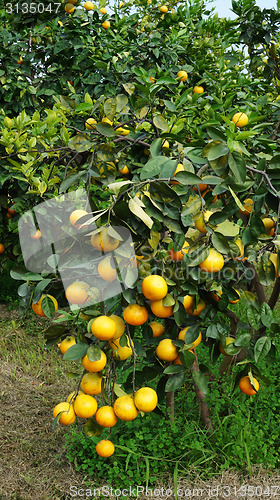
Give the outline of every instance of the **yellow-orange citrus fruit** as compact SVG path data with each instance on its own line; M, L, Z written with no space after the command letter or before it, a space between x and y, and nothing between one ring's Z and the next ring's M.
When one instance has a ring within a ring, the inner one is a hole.
M92 3L93 2L87 1L86 1L84 5L84 8L88 11L89 11L93 10L94 6Z
M4 244L0 243L0 254L3 254L5 252L5 248Z
M222 289L219 289L221 290L217 290L216 292L211 293L211 298L217 302L219 301L223 293Z
M239 298L234 300L229 300L230 305L231 304L235 304L239 302L241 295L239 291L235 289L234 289L237 294L238 294Z
M230 344L235 342L235 338L231 337L226 337L225 342L226 346L228 346ZM219 349L222 354L226 356L227 356L229 355L225 352L222 342L220 342L219 345Z
M279 275L279 272L277 258L277 253L271 253L269 257L269 260L274 264L275 270L275 275L278 279Z
M96 451L99 456L104 457L109 457L114 454L115 449L114 445L111 441L106 439L107 440L101 440L96 446Z
M76 417L76 415L74 411L73 404L71 404L67 402L62 402L58 404L57 404L53 410L53 416L55 419L57 415L61 412L63 412L60 417L58 422L64 425L70 425L75 421Z
M81 381L81 387L84 393L91 395L97 395L101 393L102 382L102 378L99 373L95 373L87 372L89 373L85 373Z
M106 8L100 8L99 11L100 9L100 14L101 12L104 16L107 12Z
M74 402L74 398L78 396L77 395L83 394L83 391L79 390L78 393L76 391L72 391L68 396L66 401L69 403L70 401L72 405Z
M120 135L125 136L129 134L130 132L130 130L126 128L122 127L118 127L116 130L116 133Z
M162 6L161 6L159 10L160 10L161 13L167 13L168 11L168 7L164 5Z
M104 406L100 408L99 408L96 414L96 419L97 423L103 427L110 428L114 426L117 422L118 419L114 411L113 407L109 406Z
M196 86L193 88L193 92L199 94L199 93L203 93L204 92L204 88L201 86Z
M114 404L114 411L117 417L122 420L127 421L131 421L135 419L138 415L139 412L135 405L134 401L132 397L127 395L125 395L116 399L116 400Z
M200 183L199 185L198 183L198 187L201 192L205 191L207 189L208 185L204 183ZM198 191L198 189L196 187L192 188L196 191Z
M111 315L110 317L114 322L116 327L116 331L113 337L112 336L112 340L120 338L125 331L125 323L122 318L116 315Z
M192 349L198 346L202 339L202 336L201 331L195 341L192 342ZM185 341L185 337L186 331L187 331L189 327L187 327L185 328L179 332L179 334L178 339Z
M111 259L111 255L107 256L99 262L98 267L98 273L103 280L110 282L114 281L117 277L117 272L116 268L112 266Z
M274 232L274 229L272 234L270 234L271 232L271 231L274 227L275 223L274 223L273 219L265 217L265 218L262 219L262 221L265 227L266 231L266 232L272 236Z
M133 352L132 348L130 344L129 338L130 337L126 336L126 345L121 347L120 342L120 338L113 340L110 341L110 345L113 350L113 357L118 360L122 361L127 359L131 356ZM132 345L134 348L134 344L132 340Z
M146 298L152 301L161 299L165 297L168 291L168 287L166 282L164 278L162 276L158 275L152 275L145 277L143 281L141 287L142 288L142 292Z
M82 359L82 364L85 369L90 372L98 372L102 370L105 367L107 360L106 354L101 350L101 357L99 360L95 361L90 361L87 355L85 355Z
M102 27L107 30L108 29L110 28L110 22L109 21L105 21L102 23Z
M129 305L124 309L123 314L124 321L131 325L135 326L144 324L147 321L148 317L148 312L146 308L145 307L135 303Z
M154 77L149 76L150 81L153 83L155 83L155 81L156 81Z
M156 391L149 387L143 387L136 391L136 392L134 396L134 402L139 411L148 412L150 412L154 410L157 405L158 401L158 397Z
M48 295L43 294L37 303L33 302L32 303L32 309L35 314L41 317L46 317L42 309L42 302L43 300L46 296L51 299L54 305L55 309L54 313L56 313L58 308L58 304L56 299L51 295L47 294Z
M246 215L250 215L251 211L252 213L253 205L253 200L250 198L246 198L243 202L244 210L240 209L239 208L239 212Z
M88 118L85 123L85 127L90 130L93 130L94 129L96 124L97 124L97 121L93 118Z
M186 311L190 309L192 310L194 303L194 297L190 295L185 295L183 299L183 305Z
M72 304L81 305L87 302L90 298L88 295L87 291L89 290L89 285L85 282L80 281L82 282L74 282L66 288L65 295L68 301Z
M67 3L64 8L67 13L69 13L69 14L74 12L75 8L72 4L73 3Z
M209 251L209 255L208 256L203 262L199 264L200 269L212 273L220 271L223 268L224 264L224 259L222 255L214 249L212 247Z
M162 143L162 148L169 148L169 141L168 140L164 140L163 145Z
M76 228L80 228L81 226L81 224L78 224L77 221L82 217L89 214L87 213L89 212L79 209L81 210L74 210L70 215L70 222L72 226Z
M174 248L168 251L168 253L170 257L173 261L180 261L183 259L183 255L188 253L189 249L189 244L186 240L181 250L177 251L174 250Z
M106 117L103 117L101 121L104 123L106 123L110 125L111 127L113 124L113 123L110 119L105 116Z
M93 321L91 326L91 330L94 336L100 340L109 340L113 338L116 332L116 326L114 320L109 317L108 317L104 315L98 317Z
M30 239L36 240L40 239L42 236L42 235L41 231L37 229L34 233L31 233L30 237L32 238Z
M174 170L173 177L177 174L177 173L185 170L184 167L184 165L180 163L178 163L178 164L175 171ZM175 185L179 183L180 182L176 180L172 180L171 179L170 184Z
M119 170L119 172L123 175L128 175L130 172L129 168L128 168L126 164L124 167Z
M110 252L114 250L118 247L120 240L110 236L108 232L107 226L98 233L91 236L91 243L94 248L102 252Z
M202 193L202 197L203 199L206 195L206 194L210 192L210 193L212 192L208 189L206 190ZM212 203L215 203L216 202L218 198L217 199L217 195L216 194L213 198Z
M182 365L182 364L179 354L178 355L174 361L173 360L173 364L178 365Z
M172 316L173 312L173 306L164 306L163 303L163 299L159 299L161 300L152 301L150 306L152 311L155 316L162 318L166 318Z
M60 350L63 355L71 346L72 346L76 344L76 341L74 336L67 336L60 344Z
M179 78L179 81L186 81L188 77L188 73L185 71L182 70L177 73L177 77Z
M203 217L203 213L200 214L199 219L198 217L195 221L195 226L201 233L206 234L208 230L207 229L205 224L204 221L207 223L209 219L213 212L206 210L204 213L204 220Z
M98 407L96 399L92 396L87 394L81 394L76 397L74 404L74 410L77 416L81 417L82 418L89 418L93 416L96 412Z
M206 307L205 301L201 298L200 298L198 303L197 303L196 307L193 307L193 306L187 309L185 309L187 313L193 316L199 316L204 308Z
M164 339L159 342L159 343L156 349L156 353L159 359L160 359L164 361L173 361L177 358L178 354L178 350L176 346L173 343L171 339Z
M250 381L249 376L245 376L241 378L239 382L239 387L241 391L247 395L255 395L256 393L259 389L259 384L258 380L253 377L253 381L256 389L256 391L253 387Z
M154 321L150 323L149 324L149 325L152 329L153 333L153 337L157 337L161 336L164 332L164 327L161 323Z
M237 112L232 118L232 120L236 127L242 128L248 124L248 117L245 113L241 112Z

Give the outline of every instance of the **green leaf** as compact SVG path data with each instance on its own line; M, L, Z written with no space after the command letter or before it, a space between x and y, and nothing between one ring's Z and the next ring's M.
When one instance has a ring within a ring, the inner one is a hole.
M139 198L135 197L134 198L130 198L128 204L129 210L135 215L151 229L154 223L150 216L147 214L139 204Z
M86 353L87 355L88 345L88 344L81 342L72 346L67 350L63 356L63 360L76 360L80 359L85 356Z
M229 152L228 158L229 166L235 178L237 183L244 183L246 179L246 167L245 162L243 157L240 153L234 152L230 153Z
M201 392L205 395L207 393L208 387L208 379L204 374L199 371L193 371L193 377L194 381L198 387Z
M141 169L140 178L142 180L151 179L158 176L164 163L165 163L170 160L165 157L161 156L157 156L152 158L144 165L145 166Z
M152 157L158 156L158 155L161 150L162 144L162 140L161 138L157 138L156 140L155 138L151 144L150 149L150 153Z
M183 371L184 371L184 367L181 365L171 365L167 367L166 367L164 371L162 372L165 374L171 375L179 373Z
M75 112L84 111L91 111L93 106L92 107L92 102L91 104L89 103L83 102L85 103L81 103L76 107Z
M161 115L156 115L153 120L154 125L158 128L166 132L168 129L168 124L166 120L163 115L159 114Z
M269 337L263 336L257 340L254 350L254 356L256 363L265 358L271 348L271 341Z
M256 308L251 305L247 306L247 318L250 325L256 330L258 330L260 326L261 317L259 313L256 309Z
M70 139L68 143L69 148L78 152L82 152L87 151L92 147L93 143L91 140L90 140L85 136L81 134L77 134L77 135Z
M229 151L227 146L225 144L221 143L213 146L210 150L207 156L207 158L210 162L211 161L221 157L222 156L226 155Z
M106 100L104 106L104 112L107 118L108 117L112 122L116 113L117 107L116 101L114 98L110 98Z
M230 252L230 248L227 239L219 232L217 231L216 230L212 236L212 242L215 249L219 252L227 254Z
M169 392L174 391L179 388L184 384L185 380L185 371L181 371L178 373L170 376L167 381L165 387L165 392Z
M251 335L249 334L242 334L235 340L234 345L237 347L243 347L248 345L251 339Z
M267 303L263 303L261 306L260 310L261 316L261 320L264 326L266 326L268 329L274 321L273 315L272 311L270 307Z
M89 348L87 344L87 346L86 353L89 360L93 362L101 359L101 350L98 346L94 345L91 345Z
M67 327L64 325L50 325L44 332L44 338L47 339L55 339L59 338L67 332Z
M181 171L177 173L174 178L180 183L184 185L196 185L200 183L201 181L201 179L196 175L192 173L183 171Z
M97 123L95 127L95 129L103 135L107 137L114 137L116 134L113 128L110 124L106 123Z
M60 194L68 190L70 186L77 183L80 179L82 176L86 174L86 171L82 170L81 171L75 174L71 175L69 175L66 179L62 181L60 186L59 191Z

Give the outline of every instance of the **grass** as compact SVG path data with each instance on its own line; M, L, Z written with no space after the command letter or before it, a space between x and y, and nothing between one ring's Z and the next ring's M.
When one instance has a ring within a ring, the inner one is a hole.
M49 320L37 318L31 313L23 321L15 310L5 305L0 305L0 402L2 418L0 422L1 445L0 452L1 481L0 498L27 500L31 499L54 500L70 498L70 487L91 488L98 486L98 477L106 477L104 472L108 469L107 480L111 484L119 476L119 484L135 484L136 478L144 484L148 476L150 487L173 487L175 482L184 489L202 488L206 499L210 488L240 488L243 484L264 489L279 484L278 469L278 452L279 406L277 393L279 384L278 364L262 368L272 381L272 385L263 389L257 399L243 397L231 391L228 378L217 387L212 382L208 401L218 430L213 443L199 424L199 420L192 388L187 391L176 410L183 416L183 420L178 419L172 435L159 419L156 425L142 418L135 424L123 424L119 442L116 434L117 453L111 461L97 459L94 450L94 440L89 441L81 436L81 425L70 429L59 426L52 432L52 409L60 401L64 400L75 387L76 382L66 377L66 371L81 373L80 363L62 361L60 352L55 345L48 351L44 350L43 330L49 324ZM261 448L266 468L255 460ZM170 468L159 458L161 453L173 463ZM244 316L246 310L239 304L232 307ZM140 460L139 449L146 458L142 466ZM279 304L275 312L279 320L280 314ZM135 474L137 469L143 470L143 475ZM69 450L64 449L66 437ZM161 494L160 498L164 500L169 496ZM86 457L88 463L78 458ZM137 498L146 498L142 494Z

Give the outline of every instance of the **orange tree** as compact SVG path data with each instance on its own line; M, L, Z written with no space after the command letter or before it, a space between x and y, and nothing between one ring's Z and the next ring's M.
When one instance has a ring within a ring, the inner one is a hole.
M22 13L0 11L7 33L18 33L18 37L8 37L1 62L2 84L17 106L5 103L0 114L2 237L1 265L5 266L7 253L21 265L11 271L12 278L19 281L20 308L23 315L33 303L33 311L51 318L56 311L56 299L61 306L68 304L53 260L47 263L54 269L40 274L24 269L17 233L17 223L20 216L41 202L69 192L74 210L86 208L79 203L82 188L86 188L91 203L79 224L76 212L65 226L57 214L56 224L66 236L71 225L79 232L84 222L88 223L87 231L81 235L85 243L104 253L103 266L96 265L96 274L106 290L119 280L118 268L124 255L117 252L121 238L115 228L121 226L130 230L136 255L123 278L123 293L102 302L99 287L79 281L66 290L66 297L75 307L61 314L46 331L46 348L59 343L65 359L82 359L77 389L67 402L54 409L55 422L71 424L77 416L88 419L86 430L95 429L97 424L109 429L118 419L133 420L141 412L153 411L166 398L169 415L174 413L174 394L189 378L193 381L204 424L211 433L213 425L207 402L208 377L199 367L199 347L201 343L209 347L211 366L224 356L220 368L221 374L240 361L235 385L248 394L254 394L268 382L259 372L258 365L263 359L271 361L275 355L274 335L280 330L273 313L280 291L279 226L280 198L278 128L277 29L264 34L265 49L273 50L274 66L264 61L258 73L243 53L245 8L236 21L230 21L213 16L201 2L185 5L169 2L165 13L153 1L144 5L139 1L132 10L129 2L103 15L96 7L88 11L79 3L70 15L62 8L58 14L24 17ZM111 456L115 446L106 439L96 449L101 456ZM233 308L241 296L246 306L246 322L240 320ZM30 238L30 246L46 236L38 229ZM271 88L263 64L272 69L275 87ZM270 26L277 26L279 14L271 9ZM125 383L119 387L124 366L130 369ZM252 2L248 2L258 20L263 14ZM100 232L91 234L90 221L92 216ZM107 243L117 259L113 262L106 254ZM264 292L265 285L272 285L272 293L268 300ZM257 27L249 43L259 44ZM99 307L86 306L91 298ZM138 267L138 279L130 271ZM78 393L80 385L88 397Z

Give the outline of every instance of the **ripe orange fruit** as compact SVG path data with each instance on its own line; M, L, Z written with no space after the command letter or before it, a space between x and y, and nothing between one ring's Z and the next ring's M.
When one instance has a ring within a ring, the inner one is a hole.
M76 340L74 336L68 336L61 342L59 347L62 354L63 354L72 346L76 344Z
M129 338L130 337L126 336L126 344L124 347L120 345L120 338L113 340L110 341L110 345L113 350L113 357L118 360L122 361L127 359L131 356L133 352L132 348L130 344ZM134 348L134 344L132 340L132 345Z
M94 336L100 340L109 340L113 338L116 332L116 327L115 322L111 318L104 315L98 317L93 321L91 326L91 330Z
M81 305L85 303L91 299L88 295L87 291L89 290L89 285L85 282L81 281L79 282L74 282L70 285L67 288L65 292L66 299L72 304Z
M195 348L200 343L202 339L202 336L201 331L195 341L193 341L191 350L192 349ZM183 340L185 343L185 337L186 331L187 331L189 327L187 327L185 328L179 332L179 334L178 339Z
M150 81L153 83L155 83L155 78L150 76L149 77Z
M0 243L0 254L3 254L5 252L5 248L4 244Z
M206 190L202 193L202 198L204 198L207 193L212 192L208 189ZM217 195L215 195L212 201L212 203L215 203L217 200Z
M89 373L85 373L81 381L81 387L84 393L91 395L97 395L101 393L102 379L102 377L98 374L100 373L95 373L87 372Z
M157 405L158 401L158 397L156 391L149 387L145 387L141 388L137 391L136 392L134 396L134 402L136 407L140 411L146 412L150 412L154 410Z
M74 404L74 410L77 416L81 417L82 418L89 418L93 416L96 412L98 407L96 399L92 396L87 394L81 394L76 397Z
M149 324L149 325L152 329L153 333L153 337L157 337L161 336L164 332L164 327L161 323L154 321L150 323Z
M130 173L130 171L128 167L127 166L126 164L124 167L119 170L119 171L122 175L126 175Z
M88 11L89 11L93 10L94 6L92 3L93 2L87 1L86 1L84 5L84 8Z
M114 445L111 441L106 439L107 440L101 440L96 446L96 451L99 456L104 457L109 457L114 454L115 449Z
M33 302L32 303L32 309L35 314L41 317L46 317L42 309L42 305L41 305L43 300L46 296L50 298L52 301L54 305L55 309L54 314L57 312L58 306L57 300L52 296L48 294L47 295L43 294L37 303Z
M159 359L160 359L164 361L173 361L177 358L178 354L178 350L176 346L173 343L171 339L164 339L159 342L159 343L156 349L156 353Z
M97 124L97 121L93 118L91 117L87 119L85 123L85 127L90 130L93 130L94 129L96 124Z
M204 92L204 88L201 86L196 86L193 88L193 92L199 94L199 93L203 93Z
M253 203L254 203L252 199L251 198L247 198L243 201L244 209L245 210L239 209L239 212L245 215L249 216L252 211L253 207Z
M241 378L239 382L239 387L241 391L247 395L255 395L256 393L259 389L259 382L253 376L253 379L256 390L253 387L250 381L249 376L245 376Z
M173 362L173 364L178 365L182 365L182 362L181 362L179 354L178 355L176 358Z
M182 70L177 73L177 77L179 78L179 81L183 81L183 82L187 80L188 76L188 73L185 71Z
M109 21L105 21L102 23L102 27L107 30L108 29L110 28L110 22Z
M200 214L199 219L198 217L195 221L195 226L201 233L206 234L208 231L204 222L205 219L206 224L213 212L206 210L204 213L204 221L203 218L203 213Z
M69 14L74 12L75 8L72 4L73 3L67 3L64 8L67 13Z
M16 212L17 211L12 208L8 208L7 211L8 209L8 213L11 213L9 214L14 215Z
M97 423L103 427L110 428L114 426L117 422L118 419L114 411L113 407L109 406L104 406L100 408L99 408L96 414L96 419Z
M89 214L87 213L89 212L84 211L86 210L76 209L78 210L74 210L70 215L70 222L72 226L76 228L80 228L81 226L81 224L78 224L77 221L82 217Z
M272 236L273 236L274 232L274 227L275 223L274 223L273 219L265 217L265 218L262 219L263 224L264 224L266 231L266 233Z
M239 298L234 300L229 300L230 305L231 304L235 304L239 302L241 295L239 291L235 289L234 289L237 294L238 294Z
M114 250L119 246L120 240L110 236L108 233L108 229L109 228L105 227L99 232L91 236L91 243L94 248L102 252L110 252Z
M90 361L87 355L85 355L82 359L82 364L85 369L90 372L98 372L102 370L105 367L107 360L106 354L101 350L101 357L99 360L95 361Z
M32 238L30 239L36 240L40 239L42 236L41 231L37 229L34 233L31 233L30 237Z
M129 305L124 309L123 313L123 317L126 322L131 325L135 326L144 324L147 321L148 317L148 312L146 308L145 307L135 303Z
M279 277L279 273L277 257L277 253L271 253L269 257L269 260L274 264L275 270L275 277L277 278Z
M155 316L162 318L166 318L172 316L173 312L173 306L164 306L163 303L163 299L159 299L161 300L152 301L150 306L152 311Z
M232 120L236 127L241 128L247 125L249 120L248 119L248 115L242 112L237 112L232 118Z
M131 421L135 419L138 415L139 412L135 405L134 401L132 397L128 395L124 395L116 399L115 403L114 404L114 411L117 417L122 420L127 421Z
M195 303L194 297L188 295L184 297L184 301L183 304L186 312L191 315L193 316L197 316L201 314L202 310L206 307L205 301L201 298L200 298L198 303L197 303L196 307L194 307Z
M103 280L110 282L114 281L117 277L117 273L116 268L112 266L111 261L111 256L107 256L99 262L98 267L98 273Z
M212 247L209 251L209 255L208 256L203 262L199 264L200 269L204 270L204 271L212 273L220 271L223 268L224 264L224 259L222 255L214 249Z
M100 13L102 13L104 16L107 12L106 8L101 8L99 9Z
M162 6L161 6L159 10L160 10L161 13L167 13L168 11L168 7L164 5Z
M168 291L168 287L166 282L164 278L162 276L158 275L152 275L145 277L143 281L141 287L142 288L142 292L146 298L152 301L161 299L165 297Z
M225 342L226 346L228 346L230 344L235 342L235 338L231 337L226 337ZM222 354L226 356L230 356L225 352L223 345L221 341L219 344L219 349Z
M58 422L64 425L69 425L71 424L75 421L76 417L76 413L75 415L73 404L71 404L67 402L62 402L58 404L57 404L53 410L53 416L55 419L57 415L61 412L63 412L60 417Z
M203 183L200 183L199 185L198 183L198 187L201 192L205 191L207 188L208 187L207 184ZM192 188L196 191L198 191L198 189L196 187Z
M183 255L188 253L189 249L189 244L186 240L181 250L177 251L174 250L174 248L168 251L168 253L170 257L173 261L180 261L183 259Z
M238 246L238 247L240 251L240 255L236 257L232 258L235 260L247 260L247 257L244 257L244 245L240 237L233 242Z
M116 315L111 315L110 317L114 322L116 327L116 331L113 337L112 336L112 340L120 338L123 334L125 330L125 323L122 318Z

